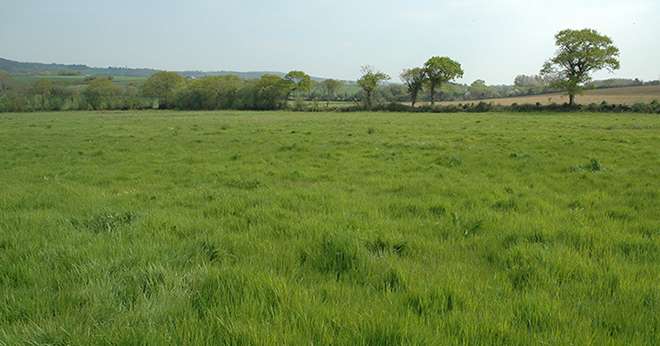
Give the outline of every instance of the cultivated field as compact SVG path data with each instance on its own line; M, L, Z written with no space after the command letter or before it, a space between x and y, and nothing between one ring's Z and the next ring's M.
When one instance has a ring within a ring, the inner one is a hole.
M655 100L660 102L660 85L655 86L645 86L587 90L584 94L576 96L576 103L586 105L594 103L598 104L604 101L610 104L626 104L631 105L637 103L649 103ZM561 104L568 103L568 97L560 92L555 94L551 94L531 96L507 98L491 99L481 100L484 102L501 105L522 104L534 104L538 103L545 104L553 104L551 103ZM467 101L445 102L440 103L444 105L475 102L481 102L480 101Z
M455 344L558 345L660 345L660 118L656 115L541 114L422 114L239 112L62 113L0 114L0 345L180 344L339 345Z

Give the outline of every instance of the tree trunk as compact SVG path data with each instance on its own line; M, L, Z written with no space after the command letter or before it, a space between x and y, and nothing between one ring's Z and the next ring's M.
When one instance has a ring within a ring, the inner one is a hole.
M570 106L574 106L575 104L575 95L573 94L569 94L569 104Z
M431 84L430 89L431 105L434 106L435 102L434 95L435 97L435 85L433 84Z

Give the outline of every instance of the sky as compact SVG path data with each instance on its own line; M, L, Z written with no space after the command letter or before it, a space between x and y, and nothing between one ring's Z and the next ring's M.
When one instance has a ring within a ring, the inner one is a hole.
M562 29L592 28L611 37L621 50L621 69L612 74L605 72L595 73L594 78L638 78L646 80L660 79L660 0L325 0L179 0L58 0L0 0L0 57L27 62L82 64L98 67L146 67L166 70L305 71L313 76L351 80L359 77L361 65L370 65L390 75L396 82L402 69L421 65L431 56L448 56L462 64L465 74L461 82L468 83L482 78L489 84L512 84L516 74L537 74L542 65L555 51L553 36Z

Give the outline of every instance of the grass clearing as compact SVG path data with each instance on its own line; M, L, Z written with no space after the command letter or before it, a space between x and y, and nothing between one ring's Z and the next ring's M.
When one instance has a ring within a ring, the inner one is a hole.
M381 344L660 344L660 212L660 118L656 115L624 114L459 114L228 112L142 112L0 113L0 344Z

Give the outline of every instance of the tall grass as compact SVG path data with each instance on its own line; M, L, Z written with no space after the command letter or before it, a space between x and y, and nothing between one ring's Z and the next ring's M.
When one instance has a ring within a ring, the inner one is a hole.
M487 114L483 115L190 112L82 113L0 114L0 344L86 345L91 344L231 344L240 345L321 344L395 345L406 344L628 344L651 345L660 343L660 214L658 210L660 187L660 118L650 115L540 114Z

